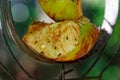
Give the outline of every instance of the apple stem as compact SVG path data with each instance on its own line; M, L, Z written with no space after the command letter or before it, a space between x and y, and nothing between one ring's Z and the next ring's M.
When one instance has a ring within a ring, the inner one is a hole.
M80 14L79 15L79 16L83 15L82 8L82 0L77 0L78 7L79 13L82 13ZM80 8L82 9L79 9Z

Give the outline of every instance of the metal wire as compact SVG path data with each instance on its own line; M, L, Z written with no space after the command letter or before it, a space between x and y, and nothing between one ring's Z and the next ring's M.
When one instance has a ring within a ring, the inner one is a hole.
M12 51L8 42L4 33L6 32L3 32L3 34L4 40L11 54L13 58L21 69L26 73L24 74L27 74L29 78L31 78L33 80L34 79L24 68L19 62Z
M116 54L120 53L120 42L119 44L114 52L111 56L109 61L105 67L103 69L100 74L100 77L102 77L103 73L107 70L110 65L110 64L113 60L113 59L116 55Z
M17 80L13 74L8 71L8 70L1 61L0 59L0 64L1 68L5 71L12 80Z
M92 65L91 65L87 71L83 74L83 78L85 78L87 75L92 69L96 64L103 54L105 48L108 42L108 38L106 41L104 39L106 38L104 38L102 41L103 42L104 41L105 43L97 53L98 54L100 55L96 56L96 58ZM106 36L105 34L104 36ZM101 38L100 36L99 38ZM108 36L109 36L109 35L108 34Z

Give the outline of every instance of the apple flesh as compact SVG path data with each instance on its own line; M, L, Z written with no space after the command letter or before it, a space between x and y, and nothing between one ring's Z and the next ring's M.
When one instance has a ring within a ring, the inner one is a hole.
M99 31L98 30L92 23L90 23L89 19L88 19L85 17L80 17L80 19L78 20L67 20L55 23L44 23L37 21L32 23L29 27L27 32L23 38L24 43L30 47L33 50L37 51L39 56L42 57L43 57L49 60L53 60L59 62L67 62L77 60L86 55L91 49L95 44L98 38Z
M82 13L81 0L38 0L40 5L44 11L45 11L47 15L55 21L60 21L74 19L78 19L81 15L82 17Z

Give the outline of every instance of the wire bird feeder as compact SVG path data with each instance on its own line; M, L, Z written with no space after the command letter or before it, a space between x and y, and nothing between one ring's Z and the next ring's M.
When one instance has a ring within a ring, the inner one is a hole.
M68 78L67 74L68 75L75 72L76 70L72 65L84 64L85 61L93 56L96 56L88 68L84 72L80 77L75 77L71 79L86 80L96 79L101 80L102 78L102 76L105 71L109 66L112 60L115 55L115 54L120 53L120 46L117 47L115 52L112 54L111 55L109 59L106 63L101 71L98 75L92 76L88 76L88 75L94 67L99 61L103 56L105 52L104 50L108 43L108 39L109 40L114 29L115 24L117 19L118 13L119 4L119 0L105 0L105 10L104 19L101 27L99 27L100 29L100 35L96 45L95 46L89 53L90 54L84 57L80 60L74 62L68 63L54 63L47 61L43 59L40 60L44 62L49 62L47 63L52 65L56 64L61 66L59 66L60 71L56 77L55 80L63 80L70 79L72 78ZM31 73L25 68L21 62L19 62L17 55L16 57L16 52L14 50L15 49L19 50L21 53L20 49L21 50L25 52L33 55L35 56L37 55L34 55L32 50L27 47L23 43L21 39L18 35L14 27L14 26L11 14L10 7L11 0L0 0L0 7L2 18L2 25L1 23L2 28L0 28L0 36L2 41L0 41L1 42L2 42L6 45L9 52L8 54L11 55L12 59L13 62L17 64L22 71L30 78L28 79L35 80L41 80L39 79L41 78L37 79L36 76L31 75ZM2 68L12 80L16 80L16 78L15 73L11 72L9 69L4 63L3 59L0 59L0 64ZM10 42L19 47L14 47L14 49L11 46ZM94 54L92 55L92 53L96 53L98 54ZM38 63L39 65L39 62Z

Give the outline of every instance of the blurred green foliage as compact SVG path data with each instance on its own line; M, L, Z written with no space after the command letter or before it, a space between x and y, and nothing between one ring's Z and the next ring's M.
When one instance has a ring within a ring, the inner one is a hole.
M104 12L105 4L105 0L96 0L98 1L94 0L83 0L83 15L89 18L93 24L94 23L97 27L98 25L98 27L102 25L102 22L104 18ZM94 4L93 5L93 3L94 3ZM99 6L98 7L98 5L99 5Z

